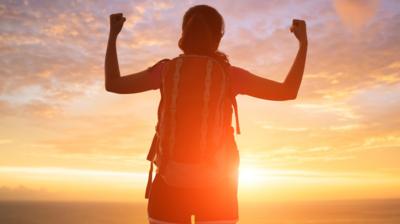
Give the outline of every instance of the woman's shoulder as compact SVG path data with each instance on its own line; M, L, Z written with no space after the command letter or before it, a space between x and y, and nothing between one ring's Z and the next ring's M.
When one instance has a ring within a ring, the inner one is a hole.
M153 89L157 89L160 88L161 84L161 75L165 65L171 59L164 59L160 60L153 65L147 68L147 77Z
M229 71L231 75L236 75L251 74L249 71L241 67L233 65L230 65L229 67Z
M148 68L148 74L152 76L160 76L162 71L164 67L170 59L165 58L163 59L162 59L157 62L153 65Z
M155 63L153 66L149 67L149 70L156 70L162 68L166 63L167 62L171 60L167 58L163 58L165 59L162 59Z
M243 68L238 66L230 65L229 68L229 74L231 78L232 82L238 82L236 83L245 82L246 78L252 75L252 73L247 70Z
M232 90L236 96L236 94L245 93L249 86L250 90L254 84L254 81L256 76L248 70L238 66L231 65L229 68L229 72Z

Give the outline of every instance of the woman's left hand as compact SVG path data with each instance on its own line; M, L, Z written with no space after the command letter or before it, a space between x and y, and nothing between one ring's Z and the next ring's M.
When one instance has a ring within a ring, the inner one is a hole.
M303 20L293 19L292 25L290 29L291 32L293 32L295 36L299 41L301 45L307 45L308 41L307 39L306 22Z

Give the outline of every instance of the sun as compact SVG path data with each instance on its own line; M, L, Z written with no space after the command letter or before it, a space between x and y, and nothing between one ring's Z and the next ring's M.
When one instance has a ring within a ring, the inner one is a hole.
M239 170L239 183L241 186L248 187L252 187L260 185L262 182L266 181L267 177L265 174L262 169L250 166L244 166L240 165Z

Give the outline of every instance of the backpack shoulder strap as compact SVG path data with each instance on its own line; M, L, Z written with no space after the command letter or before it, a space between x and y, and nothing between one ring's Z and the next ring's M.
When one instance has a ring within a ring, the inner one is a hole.
M230 83L231 81L230 75L231 76L229 69L231 65L228 63L221 64L220 62L220 65L229 78L229 84L231 100L235 116L235 120L236 134L240 134L241 133L239 121L238 108L236 97L233 93L232 88L231 90L232 86Z
M149 170L147 183L146 185L145 198L148 199L150 194L153 177L153 168L155 160L157 153L159 141L158 134L158 124L157 124L155 132L156 132L153 137L153 139L146 158L150 163L150 167ZM152 69L157 65L161 63L165 63L171 61L171 59L165 58L156 63L156 64L148 68L148 69ZM160 117L160 108L157 113L158 117L158 121ZM163 70L162 73L164 72Z
M240 134L241 133L240 128L239 120L238 109L236 98L235 96L232 96L232 104L234 111L235 115L236 129L236 134Z

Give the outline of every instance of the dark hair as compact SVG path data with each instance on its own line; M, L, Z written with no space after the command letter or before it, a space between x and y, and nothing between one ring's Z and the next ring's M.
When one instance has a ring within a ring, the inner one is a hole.
M195 54L212 56L220 62L229 63L227 56L223 52L218 51L218 47L221 39L224 34L224 22L223 18L218 11L214 8L210 6L206 5L197 5L188 9L185 14L183 18L182 27L182 35L179 41L179 46L185 54Z

